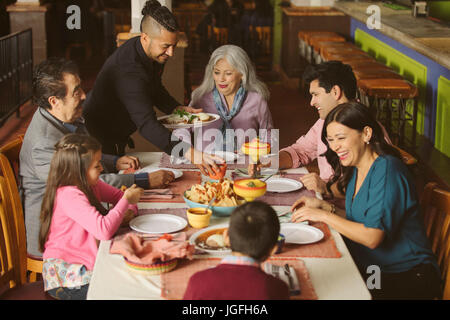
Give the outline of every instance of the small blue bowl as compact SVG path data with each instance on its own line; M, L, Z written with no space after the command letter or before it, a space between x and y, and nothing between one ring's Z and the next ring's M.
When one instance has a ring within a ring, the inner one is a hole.
M230 216L233 211L237 206L228 207L212 206L211 205L212 214L213 216L222 217L226 217ZM207 208L207 205L194 202L186 198L185 194L183 194L183 198L186 204L191 208L195 208L199 207L203 208Z

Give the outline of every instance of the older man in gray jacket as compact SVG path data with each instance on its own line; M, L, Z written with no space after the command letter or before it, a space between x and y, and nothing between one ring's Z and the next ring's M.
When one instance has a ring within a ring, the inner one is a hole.
M34 100L38 107L26 132L20 154L20 173L22 198L24 205L27 240L27 250L29 255L41 257L43 253L39 251L38 239L40 227L40 216L41 204L45 191L51 160L53 156L55 144L67 133L88 133L84 125L84 121L81 116L82 112L82 106L86 96L82 88L77 66L72 62L61 59L50 59L40 64L36 69L33 81L33 88ZM164 187L174 179L172 172L162 170L148 174L117 174L118 169L139 168L139 159L129 156L120 157L103 154L102 159L106 174L102 174L100 178L107 183L116 187L124 185L128 187L135 184L145 189Z

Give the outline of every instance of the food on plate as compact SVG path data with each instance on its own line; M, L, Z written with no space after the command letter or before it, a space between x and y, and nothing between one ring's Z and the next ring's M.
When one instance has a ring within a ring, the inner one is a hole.
M175 110L170 116L166 118L161 120L164 124L193 124L197 122L206 122L214 119L215 118L205 113L195 113L195 114L187 112L183 110Z
M215 229L207 231L197 237L195 241L196 245L201 248L213 250L227 250L230 248L225 244L224 237L224 231L228 228L217 228L219 229Z
M226 174L227 164L225 163L223 164L217 164L217 165L219 169L218 171L214 171L214 173L213 174L209 174L209 177L212 179L218 180L222 179L225 175Z
M192 186L191 189L185 192L186 198L194 202L202 204L208 204L215 196L216 198L212 205L214 206L225 207L237 206L243 203L243 200L239 200L233 189L233 183L228 179L226 178L217 182L205 182L204 185L198 184Z

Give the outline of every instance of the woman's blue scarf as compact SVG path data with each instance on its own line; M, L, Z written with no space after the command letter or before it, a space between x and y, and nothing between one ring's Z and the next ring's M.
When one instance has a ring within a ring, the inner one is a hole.
M232 119L240 110L246 97L247 92L241 84L241 85L236 94L233 103L231 110L229 111L227 107L223 102L219 93L216 87L214 87L213 92L213 96L216 108L221 119L222 119L223 123L221 130L223 138L223 147L226 151L227 140L226 142L226 129L234 129L231 124ZM233 149L237 148L235 145Z

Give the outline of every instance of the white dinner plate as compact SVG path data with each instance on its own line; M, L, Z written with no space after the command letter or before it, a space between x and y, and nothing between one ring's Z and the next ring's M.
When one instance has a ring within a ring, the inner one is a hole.
M173 233L179 231L183 229L187 226L187 221L179 216L168 214L147 214L135 218L131 220L129 224L132 229L138 232L153 234Z
M321 240L324 236L322 231L314 227L307 225L299 223L282 223L280 226L280 233L285 236L285 242L287 243L304 244L308 244L317 242Z
M295 191L301 189L304 185L299 181L293 179L283 178L279 178L271 177L273 178L269 178L266 182L267 186L267 192L275 192L282 193Z
M227 249L218 249L218 250L203 248L197 245L196 240L197 238L206 232L216 229L228 228L230 224L219 224L221 225L217 225L202 229L193 234L189 239L189 243L195 246L196 249L213 254L229 254L231 253L231 249L225 248Z
M134 172L134 174L143 173L143 172L148 173L155 172L161 170L171 171L174 175L176 180L177 179L180 178L183 174L184 173L180 170L178 170L170 168L164 168L148 167L144 167Z
M219 157L225 160L226 163L234 163L235 160L238 159L238 155L232 152L224 151L215 151L211 153L209 154L211 154Z
M210 124L221 118L218 114L206 113L207 114L211 117L213 117L213 119L209 121L193 123L191 124L182 123L178 124L168 124L162 123L165 127L171 129L190 128L209 125ZM172 115L166 115L164 116L158 117L157 120L160 121L165 119L171 116Z

